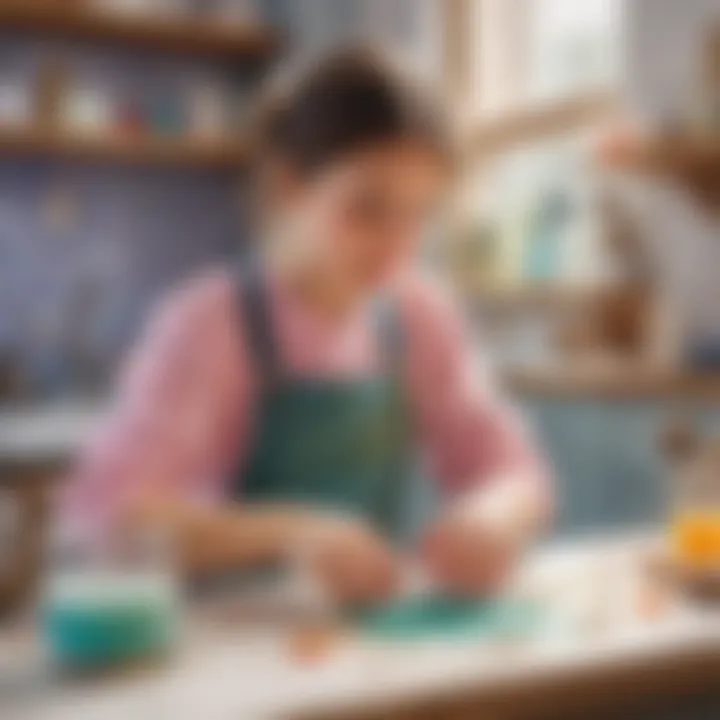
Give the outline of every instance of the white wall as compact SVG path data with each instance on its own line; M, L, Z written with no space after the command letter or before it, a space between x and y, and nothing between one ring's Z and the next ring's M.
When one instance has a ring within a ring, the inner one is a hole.
M627 74L630 99L639 111L652 118L680 115L694 100L694 82L704 30L713 22L720 22L720 0L624 0L627 4Z
M409 63L418 74L434 79L439 68L440 28L440 5L443 0L290 0L294 38L299 50L313 52L324 47L331 47L347 41L367 39L388 49L407 59Z
M627 0L626 63L627 99L637 116L652 124L675 122L688 114L697 100L697 74L705 29L720 21L720 0ZM720 221L699 207L687 190L669 181L650 183L641 180L632 196L643 219L645 233L659 272L686 330L707 333L720 331Z

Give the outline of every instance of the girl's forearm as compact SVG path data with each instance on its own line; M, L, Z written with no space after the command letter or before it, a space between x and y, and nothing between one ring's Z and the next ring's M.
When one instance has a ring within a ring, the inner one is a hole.
M247 568L282 559L291 551L294 541L310 523L309 514L298 507L274 505L247 507L236 504L208 507L181 500L166 500L139 507L131 519L131 524L160 527L172 538L182 566L190 574L202 574L232 568Z
M183 522L178 525L178 541L184 565L192 572L209 572L234 567L248 567L281 559L288 553L294 538L299 534L301 524L305 522L304 514L297 510L275 507L244 508L238 505L232 505L225 508L189 508L185 511Z

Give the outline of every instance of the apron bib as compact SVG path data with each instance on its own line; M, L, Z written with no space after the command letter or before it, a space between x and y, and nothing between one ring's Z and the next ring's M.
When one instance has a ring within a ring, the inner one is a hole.
M246 337L249 343L261 389L254 409L256 419L250 454L232 483L233 496L245 503L290 502L362 516L389 537L398 539L407 525L407 504L412 452L411 425L401 376L401 333L395 308L386 304L377 308L374 318L381 359L381 369L372 375L348 379L296 377L284 371L272 323L267 291L261 273L256 270L238 283L238 295Z
M381 371L371 376L347 380L292 377L282 371L261 276L256 272L239 283L238 292L248 340L262 388L255 410L257 417L254 440L247 462L238 471L233 486L233 496L243 503L292 502L363 516L390 539L401 543L409 538L413 511L412 495L422 488L422 476L413 465L413 447L410 417L400 374L403 347L401 330L393 306L380 307L376 314L377 339L383 361ZM496 603L458 602L438 595L398 600L354 617L357 629L368 636L394 641L500 637L534 633L540 616L534 607L519 603ZM411 480L414 492L409 492Z

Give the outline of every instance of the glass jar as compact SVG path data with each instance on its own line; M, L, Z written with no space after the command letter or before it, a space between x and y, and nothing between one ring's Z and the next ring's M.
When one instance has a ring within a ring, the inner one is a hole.
M180 616L178 584L167 541L160 533L143 532L104 534L85 528L65 529L57 532L53 540L51 557L41 597L40 611L43 636L52 660L65 667L84 668L112 665L168 655L177 642Z
M720 444L717 440L695 438L676 469L674 482L675 492L672 526L672 540L676 555L683 563L698 568L720 569Z

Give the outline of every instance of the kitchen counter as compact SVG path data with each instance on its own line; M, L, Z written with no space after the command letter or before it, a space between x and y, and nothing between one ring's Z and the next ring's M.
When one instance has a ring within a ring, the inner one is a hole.
M72 456L79 448L96 425L102 414L102 403L95 401L76 401L32 406L0 406L0 464L47 463L64 461Z
M16 683L26 690L13 693L13 709L36 712L28 717L46 720L117 720L133 717L171 717L175 720L214 720L268 718L363 718L399 717L446 718L457 703L472 703L466 717L478 717L492 707L492 717L533 717L543 709L552 716L571 707L580 712L603 707L616 710L624 703L652 699L661 702L691 691L714 691L720 667L720 615L695 610L680 603L650 604L636 562L648 542L645 538L590 540L537 552L525 567L518 587L546 599L569 623L570 630L530 640L395 643L372 641L349 635L325 656L311 662L301 661L291 653L290 631L280 625L245 624L239 611L231 622L196 611L183 651L171 666L100 682L64 685L40 680L36 668L33 681ZM23 657L17 648L28 643L6 637L0 657ZM421 706L427 710L417 716L414 711ZM438 714L426 714L431 706Z

